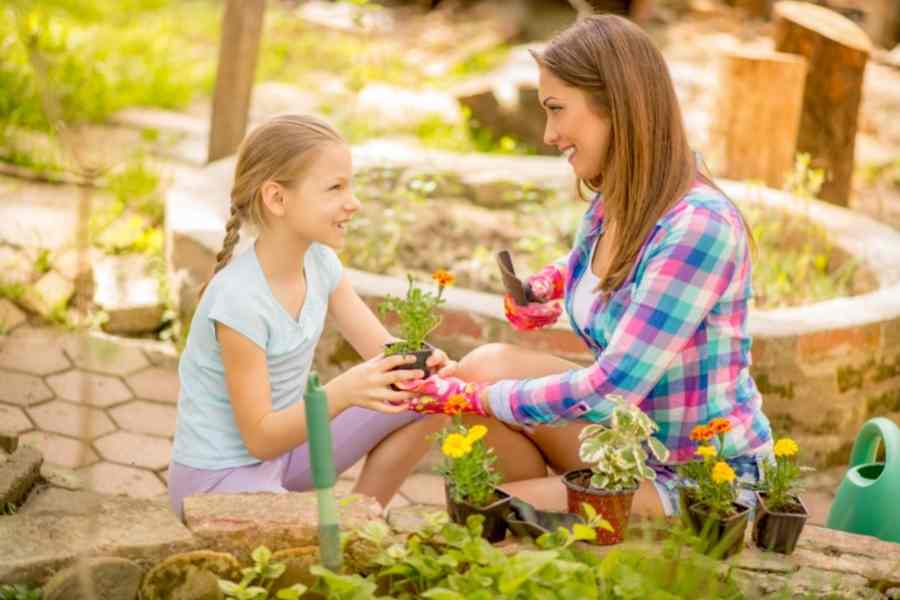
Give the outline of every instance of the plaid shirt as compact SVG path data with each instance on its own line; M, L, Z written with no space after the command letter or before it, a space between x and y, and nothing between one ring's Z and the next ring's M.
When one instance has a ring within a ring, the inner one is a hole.
M583 220L567 263L565 303L573 328L593 352L597 360L588 367L534 379L501 381L487 388L493 415L509 423L546 424L575 420L598 422L607 419L613 405L604 396L616 393L639 405L661 428L655 435L672 452L669 463L691 460L696 444L688 438L693 427L717 417L728 417L734 426L726 438L725 455L736 456L763 451L771 442L771 427L761 408L763 399L749 373L751 340L747 332L748 301L751 296L751 270L748 242L740 215L734 205L714 188L698 184L659 220L642 248L630 279L605 300L598 293L587 326L571 321L573 291L587 268L591 251L603 229L603 206L599 196L594 199Z

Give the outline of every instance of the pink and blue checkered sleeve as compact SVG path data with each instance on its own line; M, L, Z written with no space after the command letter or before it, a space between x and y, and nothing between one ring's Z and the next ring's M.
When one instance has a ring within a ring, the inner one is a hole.
M651 241L640 261L630 299L610 336L608 344L592 365L560 374L533 379L500 381L487 389L492 412L499 419L510 423L542 424L579 419L603 420L613 408L605 398L608 394L618 394L637 404L642 401L659 381L675 357L689 342L733 280L741 256L742 224L731 222L715 210L701 206L689 206L670 222L661 233L661 239ZM699 382L683 382L687 385L705 385L702 375Z

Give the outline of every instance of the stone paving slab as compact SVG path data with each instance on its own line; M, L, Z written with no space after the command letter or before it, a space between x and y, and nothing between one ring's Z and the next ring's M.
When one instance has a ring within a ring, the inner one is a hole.
M91 440L114 431L116 427L103 411L93 408L73 404L59 400L55 400L27 409L30 415L40 430L63 434L81 440L86 433Z
M34 430L24 434L20 438L20 444L31 446L40 450L47 462L54 465L72 468L87 466L98 461L99 457L91 446L77 439L45 431Z
M144 433L173 438L175 431L177 411L174 406L158 404L153 402L139 401L133 401L106 411L118 426L123 430L139 433Z
M136 498L155 498L167 493L166 488L158 477L151 471L145 469L115 464L108 462L99 462L93 465L79 469L77 473L83 478L89 488L102 493L114 495L126 495Z
M109 461L122 464L141 467L155 471L164 468L169 464L171 456L171 442L165 438L121 431L117 431L111 434L98 439L93 443L102 457Z
M125 381L138 398L176 405L180 388L177 369L158 367L151 367L127 377Z
M89 335L69 336L63 340L63 345L67 354L76 366L94 372L112 375L127 375L149 366L149 361L139 349L123 345L108 337L94 334Z
M28 417L23 410L17 407L0 405L0 421L3 425L4 430L16 433L24 432L32 428L32 424Z
M71 367L71 363L65 355L59 343L59 338L52 338L45 336L32 336L23 334L0 337L0 368L13 370L40 376L63 371ZM13 333L17 333L20 328L16 328Z
M89 514L77 513L85 504L85 495L75 492L65 492L66 496L56 501L57 510L11 515L0 520L0 583L42 582L54 573L72 564L77 556L116 556L135 560L144 570L173 553L195 549L195 539L164 503L155 500L114 497L103 497L99 504L92 506Z
M48 377L47 382L58 397L65 400L101 408L123 403L132 397L131 392L119 378L89 373L76 369L60 374Z
M53 398L54 394L53 390L47 386L41 378L27 374L0 370L0 381L4 382L0 388L0 401L24 407L30 406Z

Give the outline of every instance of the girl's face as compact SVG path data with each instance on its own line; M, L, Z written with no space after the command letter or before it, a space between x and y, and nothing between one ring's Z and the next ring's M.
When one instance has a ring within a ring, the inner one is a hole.
M352 161L349 146L341 143L326 143L315 152L313 160L301 180L291 189L285 190L284 217L285 223L292 231L305 240L319 242L335 249L342 247L344 243L348 224L353 215L360 207L360 203L352 191Z
M544 68L540 68L539 85L539 99L547 115L547 119L543 141L549 145L555 146L566 156L576 175L583 180L594 181L602 174L602 169L606 159L611 137L611 125L608 116L598 114L592 106L588 95L583 91L567 84Z

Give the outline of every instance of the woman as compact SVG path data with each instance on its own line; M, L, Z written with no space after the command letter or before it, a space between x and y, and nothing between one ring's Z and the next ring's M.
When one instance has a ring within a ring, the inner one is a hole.
M561 310L550 302L563 298L573 328L596 357L594 363L585 368L554 356L512 345L492 344L477 349L461 360L457 379L435 378L417 386L428 402L415 401L411 407L422 412L441 412L448 398L470 415L467 419L489 425L488 443L496 449L509 491L545 507L564 507L563 486L545 481L547 465L558 473L583 466L578 457L578 434L586 421L603 421L612 409L605 395L618 394L639 405L660 427L657 437L671 452L670 464L654 464L657 482L645 482L635 495L634 513L646 516L673 515L678 511L674 465L692 459L691 429L718 417L728 418L734 425L724 452L739 476L751 480L759 479L759 460L770 453L771 432L756 385L749 374L750 354L747 315L751 291L749 232L739 211L698 167L687 141L680 109L663 57L643 31L623 18L608 15L585 18L558 35L542 53L533 53L540 69L539 98L547 116L544 142L557 147L567 158L582 186L595 191L569 256L528 279L531 295L539 301L521 308L506 297L507 317L517 329L531 329L552 323Z

